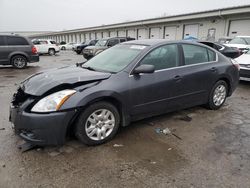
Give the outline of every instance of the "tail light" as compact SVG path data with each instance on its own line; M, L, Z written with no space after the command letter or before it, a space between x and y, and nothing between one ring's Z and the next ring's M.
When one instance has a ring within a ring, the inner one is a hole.
M32 53L33 54L37 54L37 50L35 46L32 46L32 51L31 49Z
M240 66L238 62L236 60L232 59L231 60L232 64L238 69L236 70L240 70Z

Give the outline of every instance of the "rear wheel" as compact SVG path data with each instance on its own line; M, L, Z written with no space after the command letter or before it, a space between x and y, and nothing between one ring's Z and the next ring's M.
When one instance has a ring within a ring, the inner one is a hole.
M77 138L83 143L87 145L98 145L106 142L114 137L118 130L120 121L120 117L117 108L111 104L106 102L99 102L91 105L84 111L83 111L78 120L76 124L76 128L75 133Z
M66 47L64 46L60 49L62 50L66 50Z
M17 55L11 58L11 62L12 66L18 69L22 69L26 67L27 65L27 61L26 57L25 57L21 55Z
M209 109L216 110L220 108L224 103L226 100L226 99L228 92L228 86L226 82L222 80L221 80L217 82L216 83L213 87L210 93L209 100L207 105Z
M49 49L48 51L49 55L52 55L50 56L55 55L55 50L53 49Z

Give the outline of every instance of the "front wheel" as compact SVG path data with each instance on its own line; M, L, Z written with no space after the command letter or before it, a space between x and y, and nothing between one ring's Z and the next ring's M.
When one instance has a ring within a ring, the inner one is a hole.
M209 100L207 105L209 109L216 110L220 108L224 103L226 100L226 99L228 92L228 86L226 82L222 80L221 80L217 82L216 83L213 87L210 93Z
M120 116L118 111L116 107L111 104L107 102L98 102L91 105L84 111L80 115L76 124L76 128L75 133L77 138L83 143L87 145L98 145L106 142L114 137L118 130L120 122Z

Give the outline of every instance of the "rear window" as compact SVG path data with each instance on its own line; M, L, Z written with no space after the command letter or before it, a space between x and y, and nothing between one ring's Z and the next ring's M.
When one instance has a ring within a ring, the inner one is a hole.
M0 46L5 46L6 44L4 38L4 36L0 36Z
M197 64L202 63L214 61L216 60L216 54L212 50L199 46L187 44L182 44L183 48L185 63L187 65Z
M25 39L21 37L11 36L12 37L8 36L7 37L7 44L10 45L29 45L29 44L26 39Z

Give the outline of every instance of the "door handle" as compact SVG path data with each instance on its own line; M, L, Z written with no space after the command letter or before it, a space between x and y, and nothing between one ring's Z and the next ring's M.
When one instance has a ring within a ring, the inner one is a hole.
M178 75L174 77L175 82L176 81L179 81L183 78L179 75Z
M216 72L217 70L217 68L216 67L212 67L211 70L212 72Z

